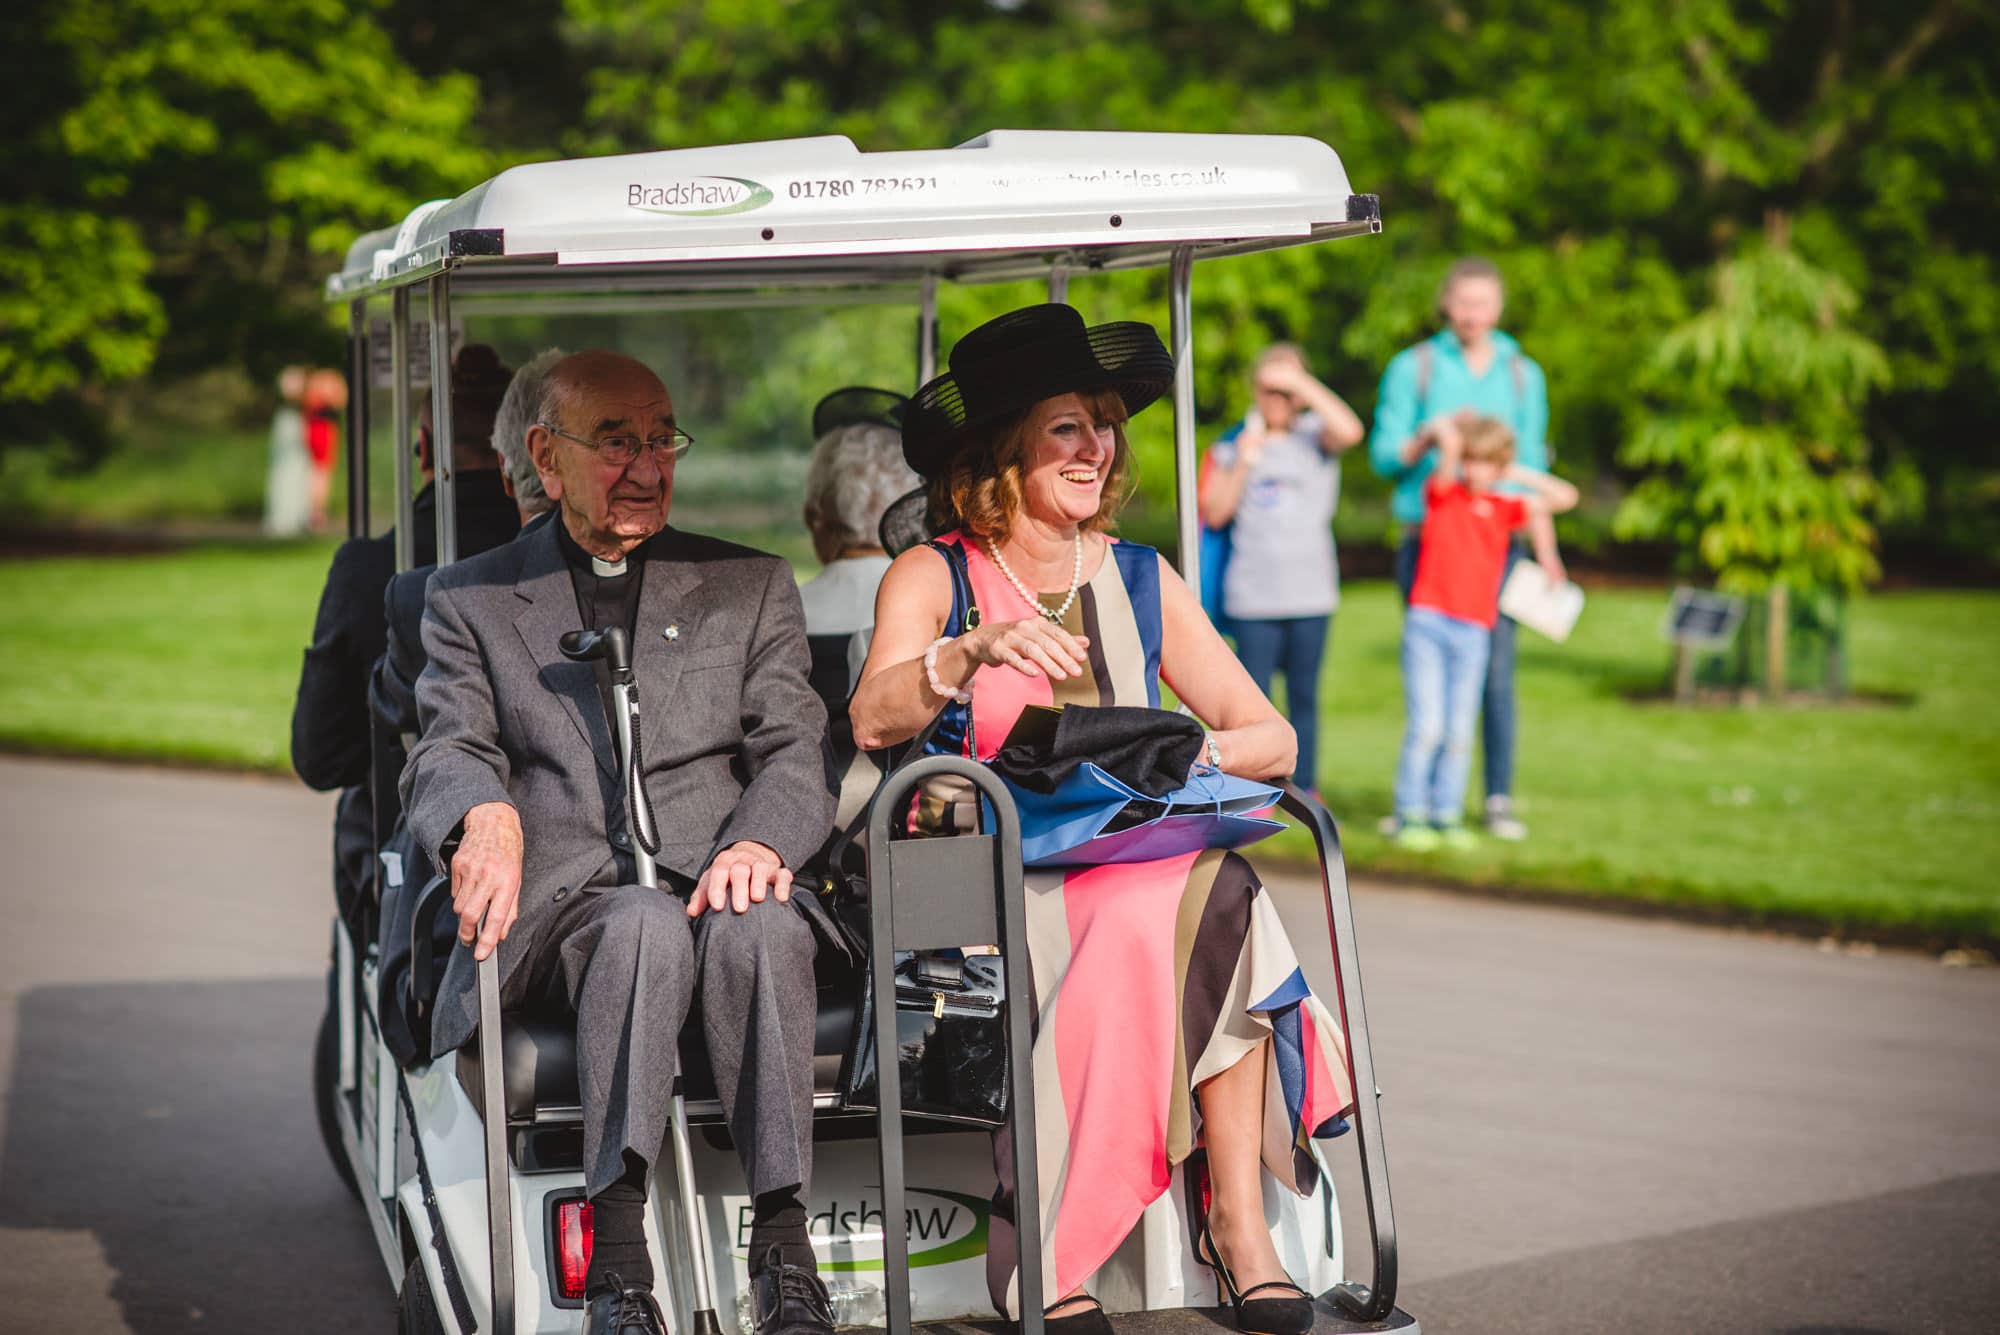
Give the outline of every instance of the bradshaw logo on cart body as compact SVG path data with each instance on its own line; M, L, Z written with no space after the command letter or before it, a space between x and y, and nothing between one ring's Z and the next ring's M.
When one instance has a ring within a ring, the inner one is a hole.
M905 1212L910 1264L914 1269L934 1266L984 1255L988 1241L990 1201L979 1196L911 1185ZM828 1273L881 1271L884 1267L881 1252L883 1217L879 1194L869 1191L846 1200L836 1198L808 1218L808 1234L819 1248L833 1246L849 1253L821 1260L820 1268ZM739 1208L735 1244L737 1257L746 1260L753 1210L747 1203ZM874 1254L856 1256L854 1250Z
M649 212L680 216L709 216L741 213L761 208L772 201L773 193L768 187L754 180L723 176L698 176L656 184L632 183L627 186L627 206Z

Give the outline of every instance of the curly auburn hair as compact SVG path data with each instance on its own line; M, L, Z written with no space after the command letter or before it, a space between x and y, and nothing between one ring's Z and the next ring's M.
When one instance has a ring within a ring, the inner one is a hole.
M945 471L928 483L929 516L934 533L960 527L995 544L1007 540L1022 502L1022 477L1027 465L1027 430L1032 410L968 437L957 449ZM1081 525L1087 531L1102 531L1110 528L1132 492L1131 452L1124 425L1128 415L1123 399L1115 390L1105 389L1077 393L1095 422L1113 427L1113 455L1104 475L1099 510Z

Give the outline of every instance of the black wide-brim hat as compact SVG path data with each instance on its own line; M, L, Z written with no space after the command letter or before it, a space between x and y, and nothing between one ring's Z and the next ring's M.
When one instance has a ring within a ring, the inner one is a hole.
M1115 322L1089 327L1075 308L1057 302L1021 308L986 322L959 339L949 355L949 371L922 386L904 409L903 448L909 467L928 480L941 475L958 449L977 429L1020 416L1037 402L1064 394L1109 389L1119 393L1129 417L1161 397L1173 383L1173 361L1154 327L1141 322Z
M813 409L811 428L813 440L817 441L831 431L851 425L870 424L900 430L908 397L893 391L865 386L850 386L830 392Z

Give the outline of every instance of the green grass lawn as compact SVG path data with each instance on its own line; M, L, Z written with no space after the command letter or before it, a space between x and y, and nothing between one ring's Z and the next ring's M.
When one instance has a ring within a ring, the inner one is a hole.
M0 561L0 743L16 747L203 762L289 771L289 720L300 666L334 544L320 542L208 545L166 555Z
M1391 848L1374 832L1375 819L1389 810L1394 758L1402 725L1397 647L1401 611L1386 584L1348 588L1325 674L1320 768L1323 793L1339 817L1354 865L1491 885L1510 885L1994 939L2000 933L2000 681L2000 594L1953 592L1882 593L1853 607L1850 647L1858 692L1906 696L1910 703L1687 709L1634 699L1664 687L1668 654L1657 633L1667 596L1663 590L1596 589L1570 643L1558 647L1524 630L1519 663L1520 739L1516 794L1532 838L1517 846L1488 840L1474 853L1413 856Z
M1597 589L1570 645L1559 647L1522 633L1519 801L1533 834L1526 844L1415 858L1387 848L1372 827L1386 809L1402 717L1397 651L1400 612L1386 584L1350 584L1326 665L1321 780L1356 867L1476 883L1602 895L1994 940L2000 932L2000 638L2000 593L1892 593L1861 600L1851 615L1856 687L1910 698L1910 704L1683 710L1630 698L1664 683L1667 654L1657 635L1664 590ZM0 745L285 769L291 695L332 544L214 545L161 556L0 561ZM1296 836L1283 835L1273 851L1304 851Z

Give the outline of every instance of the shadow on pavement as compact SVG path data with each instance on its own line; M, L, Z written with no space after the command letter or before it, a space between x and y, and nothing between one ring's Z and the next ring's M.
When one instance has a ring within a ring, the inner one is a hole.
M1406 1287L1398 1303L1419 1318L1427 1335L1584 1332L1635 1335L1680 1335L1692 1331L1765 1335L1901 1335L1992 1330L2000 1316L2000 1272L1991 1261L2000 1247L2000 1174L1954 1178L1931 1186L1539 1258Z
M62 1272L78 1232L94 1237L112 1273L110 1293L130 1331L143 1335L173 1332L361 1331L394 1329L394 1294L358 1206L337 1180L317 1133L311 1098L310 1054L325 995L323 984L301 981L45 987L21 996L5 1146L0 1148L0 1220L13 1252L0 1267L1 1327L53 1332L102 1331L103 1299L80 1289L90 1277Z

